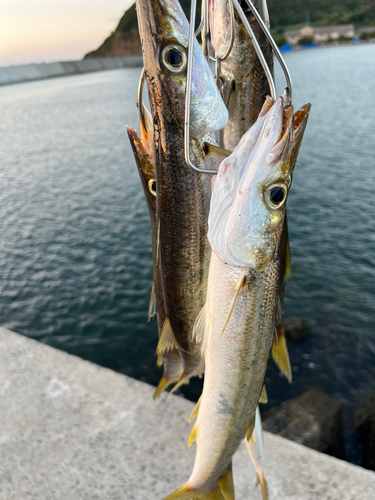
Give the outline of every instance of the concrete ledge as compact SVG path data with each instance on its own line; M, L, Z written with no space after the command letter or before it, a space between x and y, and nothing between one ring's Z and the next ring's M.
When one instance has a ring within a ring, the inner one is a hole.
M142 56L128 56L126 57L90 58L79 61L70 61L51 63L19 65L4 67L0 67L0 85L5 85L10 84L56 77L67 76L78 74L128 67L139 67L143 66L143 61Z
M0 327L0 500L159 500L179 486L189 477L195 453L194 446L188 449L186 443L190 428L188 417L193 405L188 401L173 395L165 402L152 400L153 387L95 365L4 329ZM265 468L270 490L270 500L373 500L375 490L375 474L267 433L265 437ZM237 500L260 499L260 490L255 488L255 476L245 450L241 448L235 456L234 469Z

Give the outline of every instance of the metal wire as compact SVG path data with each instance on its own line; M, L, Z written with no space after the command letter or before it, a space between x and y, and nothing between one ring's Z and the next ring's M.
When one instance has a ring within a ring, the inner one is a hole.
M267 26L258 11L254 5L251 0L245 0L247 4L251 10L254 16L260 25L266 37L269 42L276 57L277 58L282 69L286 80L287 86L289 89L290 97L292 101L293 90L291 77L289 71L283 58L278 47L273 38Z
M202 0L202 20L196 32L194 32L197 0L192 0L191 5L188 50L187 73L185 101L184 144L185 161L190 168L199 173L216 174L217 171L201 169L192 164L190 157L190 111L191 99L193 66L194 44L195 37L201 32L202 40L202 50L207 59L215 62L215 70L217 85L220 86L220 81L219 72L220 62L224 61L230 54L233 47L235 35L235 17L234 10L236 10L251 40L252 44L264 71L269 85L271 98L275 101L277 96L274 78L255 35L238 0L227 0L230 17L231 27L231 35L229 44L223 56L217 54L213 57L209 55L209 37L210 33L209 18L209 0ZM251 0L245 0L247 4L264 33L284 73L291 99L293 90L291 76L284 60L267 26ZM144 81L144 75L142 72L138 97L139 103ZM223 134L223 129L220 132L220 142L222 142ZM140 112L140 118L143 124L143 117Z
M138 92L137 101L139 116L140 123L146 131L147 127L146 124L144 120L143 109L143 90L145 78L145 71L143 67L138 87Z
M234 6L240 18L252 41L253 46L256 53L258 57L264 71L266 75L270 89L270 94L274 102L276 99L276 89L274 80L270 69L266 61L262 51L256 38L250 25L242 8L237 0L228 0L233 2Z
M227 0L228 2L229 11L230 17L231 31L231 35L229 44L227 50L224 54L223 56L218 55L219 61L222 62L226 60L232 50L234 42L235 32L235 20L233 4L231 0ZM212 60L216 60L215 58Z

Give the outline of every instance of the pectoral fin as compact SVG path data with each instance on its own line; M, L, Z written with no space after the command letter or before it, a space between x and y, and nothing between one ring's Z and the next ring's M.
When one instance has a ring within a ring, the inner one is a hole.
M237 300L240 292L246 281L246 275L243 275L239 280L236 285L235 290L235 294L232 300L225 324L222 331L222 336L224 333L225 329L227 326L231 316Z
M220 163L225 159L229 157L232 153L231 151L225 149L207 142L205 142L204 145L204 152L206 156L211 157L218 160L219 164Z

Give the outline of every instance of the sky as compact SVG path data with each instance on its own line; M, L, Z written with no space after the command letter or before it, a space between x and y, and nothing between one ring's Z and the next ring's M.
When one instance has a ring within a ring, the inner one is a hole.
M135 0L0 0L0 66L37 62L44 62L81 59L86 53L97 48L116 27L123 14L132 4Z

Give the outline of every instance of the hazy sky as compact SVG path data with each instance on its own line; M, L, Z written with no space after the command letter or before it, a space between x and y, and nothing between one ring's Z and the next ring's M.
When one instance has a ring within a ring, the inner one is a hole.
M121 16L135 0L0 0L0 66L18 63L76 59L82 58L85 53L98 47L116 26Z

